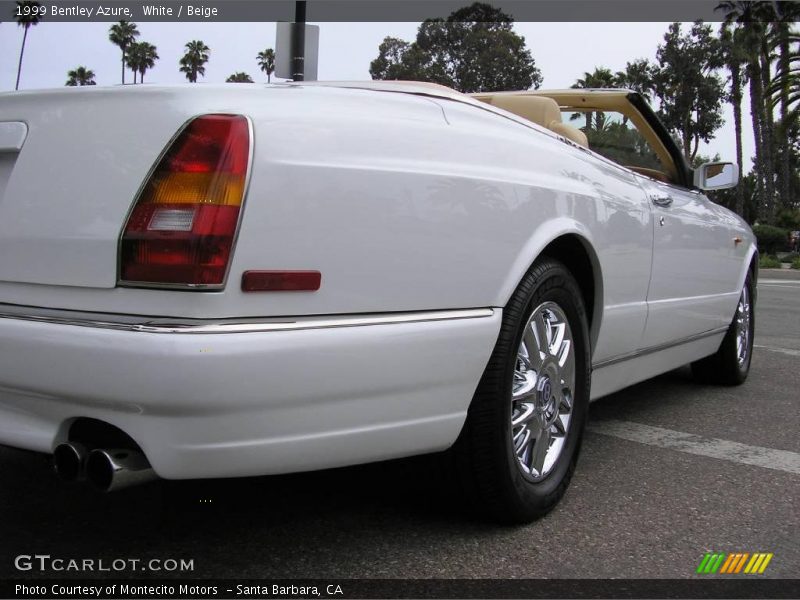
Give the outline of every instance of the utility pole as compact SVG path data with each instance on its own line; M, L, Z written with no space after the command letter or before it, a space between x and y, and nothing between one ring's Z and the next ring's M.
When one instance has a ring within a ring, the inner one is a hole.
M295 6L295 21L293 25L294 33L292 37L292 79L295 81L304 81L305 65L305 37L306 15L306 1L296 1Z

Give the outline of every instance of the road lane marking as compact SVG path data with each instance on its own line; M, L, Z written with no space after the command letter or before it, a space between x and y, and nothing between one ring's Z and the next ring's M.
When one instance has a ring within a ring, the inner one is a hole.
M754 347L759 349L763 349L768 351L786 354L791 356L795 356L800 357L800 350L789 349L762 345L755 344Z
M603 420L588 424L587 428L590 432L622 439L652 446L680 451L686 453L787 472L800 475L800 453L757 446L753 446L716 438L710 438L678 431L632 422L613 420Z
M759 284L759 288L763 287L766 288L774 288L791 289L795 290L796 289L800 289L800 285L795 285L773 284Z
M800 279L763 279L759 278L758 283L785 283L789 285L800 285Z
M759 279L757 284L777 284L795 286L800 286L800 279Z

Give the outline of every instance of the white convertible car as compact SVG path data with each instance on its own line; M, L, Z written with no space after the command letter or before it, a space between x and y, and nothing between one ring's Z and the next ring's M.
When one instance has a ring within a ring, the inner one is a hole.
M736 385L747 377L752 352L757 254L748 224L701 193L737 184L738 165L714 162L693 170L641 96L625 90L528 91L467 96L433 84L360 83L94 88L1 94L0 102L0 444L54 454L57 472L66 480L87 480L105 491L148 480L252 476L328 468L446 450L477 508L502 521L524 522L544 514L561 498L574 470L591 400L690 362L702 381Z

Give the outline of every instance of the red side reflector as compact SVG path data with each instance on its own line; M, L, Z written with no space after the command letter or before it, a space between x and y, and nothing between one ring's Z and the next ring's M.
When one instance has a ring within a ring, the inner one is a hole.
M248 292L259 291L317 291L321 284L321 273L317 271L245 271L242 277L242 291Z

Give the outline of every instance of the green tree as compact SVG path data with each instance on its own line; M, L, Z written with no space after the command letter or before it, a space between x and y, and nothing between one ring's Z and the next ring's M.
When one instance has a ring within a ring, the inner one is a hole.
M730 88L728 97L733 109L737 165L743 166L742 127L742 111L743 87L747 80L746 74L743 67L746 59L742 42L743 33L742 27L734 23L724 22L720 29L720 45L724 64L729 73ZM738 215L743 215L744 209L744 186L736 186L733 193L736 199L735 204L731 207Z
M738 184L735 188L706 192L706 196L712 201L729 209L734 210L738 201L737 189L741 188L743 192L743 196L745 200L741 215L746 221L752 225L757 218L757 204L755 198L755 176L754 171L741 177Z
M134 72L134 83L136 83L136 75L139 74L139 82L143 83L145 73L154 67L155 61L159 59L156 46L146 42L135 42L129 47L126 59L126 63Z
M571 88L575 89L602 89L613 88L617 86L617 78L611 70L605 67L596 67L593 73L585 72L583 78L578 78Z
M121 81L124 86L125 82L126 51L140 34L136 24L128 21L121 21L116 24L112 25L109 30L109 41L121 49Z
M754 163L756 174L756 185L757 205L763 207L764 215L770 222L774 214L774 171L772 157L772 132L771 128L772 112L765 107L764 64L763 57L766 35L766 14L772 12L772 3L765 1L739 1L722 1L716 9L725 12L725 22L740 24L742 33L737 41L745 57L745 70L749 83L749 96L751 108L751 118L756 150Z
M789 126L800 119L800 35L792 31L787 38L788 44L785 51L781 49L778 64L773 81L767 91L773 98L772 105L780 101L781 113L781 121Z
M571 86L574 89L604 89L617 87L617 78L611 70L605 67L596 67L592 73L585 72L583 77L576 80L576 83ZM599 131L603 129L605 120L605 116L603 112L591 113L593 112L585 112L584 114L586 121L585 130L588 136L588 131L593 127Z
M786 140L789 133L791 123L797 121L798 115L796 109L792 115L792 105L800 107L800 36L792 32L792 25L800 19L800 4L793 2L774 2L773 7L776 19L771 25L771 48L777 51L777 67L772 81L767 83L766 93L771 97L770 107L780 106L780 120L776 129L778 140ZM794 199L791 194L791 169L790 152L781 151L780 144L775 148L779 193L783 207L789 208ZM792 90L793 86L796 93L792 100ZM796 67L793 74L793 63Z
M67 86L91 86L96 85L94 72L91 70L83 66L79 66L74 69L67 72L68 78L65 84Z
M682 146L685 157L690 163L698 150L700 140L708 142L722 125L722 102L725 96L723 83L715 71L722 66L719 40L714 37L711 26L696 22L687 34L683 34L681 24L676 22L670 25L663 42L657 49L657 57L659 65L654 74L654 92L660 103L660 114L665 126L676 134Z
M232 83L253 83L253 79L247 73L243 72L236 72L228 77L225 82Z
M789 166L788 196L782 203L781 207L776 210L776 224L781 225L778 221L782 212L793 212L800 209L800 119L790 119L785 137L782 137L782 143L776 145L776 162L781 165L785 160Z
M654 66L646 59L639 59L632 62L628 62L624 71L617 72L615 76L615 83L618 87L625 88L638 93L649 102L650 102L654 86L653 78L654 72Z
M18 25L24 30L22 43L19 56L18 68L15 87L15 91L19 89L19 85L21 74L24 53L28 32L31 27L38 25L41 19L40 14L37 10L41 8L41 3L33 0L17 0L16 5L15 19Z
M588 139L589 147L594 149L604 156L620 164L659 170L663 169L661 163L639 131L622 122L604 119L600 128L596 127L585 130Z
M271 82L271 75L275 70L275 53L272 48L268 48L258 53L256 58L258 62L259 69L267 75L268 83Z
M186 52L179 62L180 66L180 71L184 73L189 82L196 83L198 76L205 76L205 64L209 61L210 49L202 40L194 40L189 42L185 46Z
M713 156L714 157L703 155L698 153L692 160L691 167L695 169L706 163L715 162L720 162L722 159L718 153Z
M422 56L418 47L401 39L387 36L378 47L378 57L370 63L370 73L373 79L388 80L397 80L402 79L419 80L424 76L417 71L421 66Z
M373 79L394 79L417 80L442 84L466 93L488 91L515 90L539 88L542 76L525 44L525 38L513 32L513 17L487 4L476 2L470 6L457 10L444 19L427 19L419 26L416 39L412 44L389 36L378 47L378 57L370 63L370 74Z

